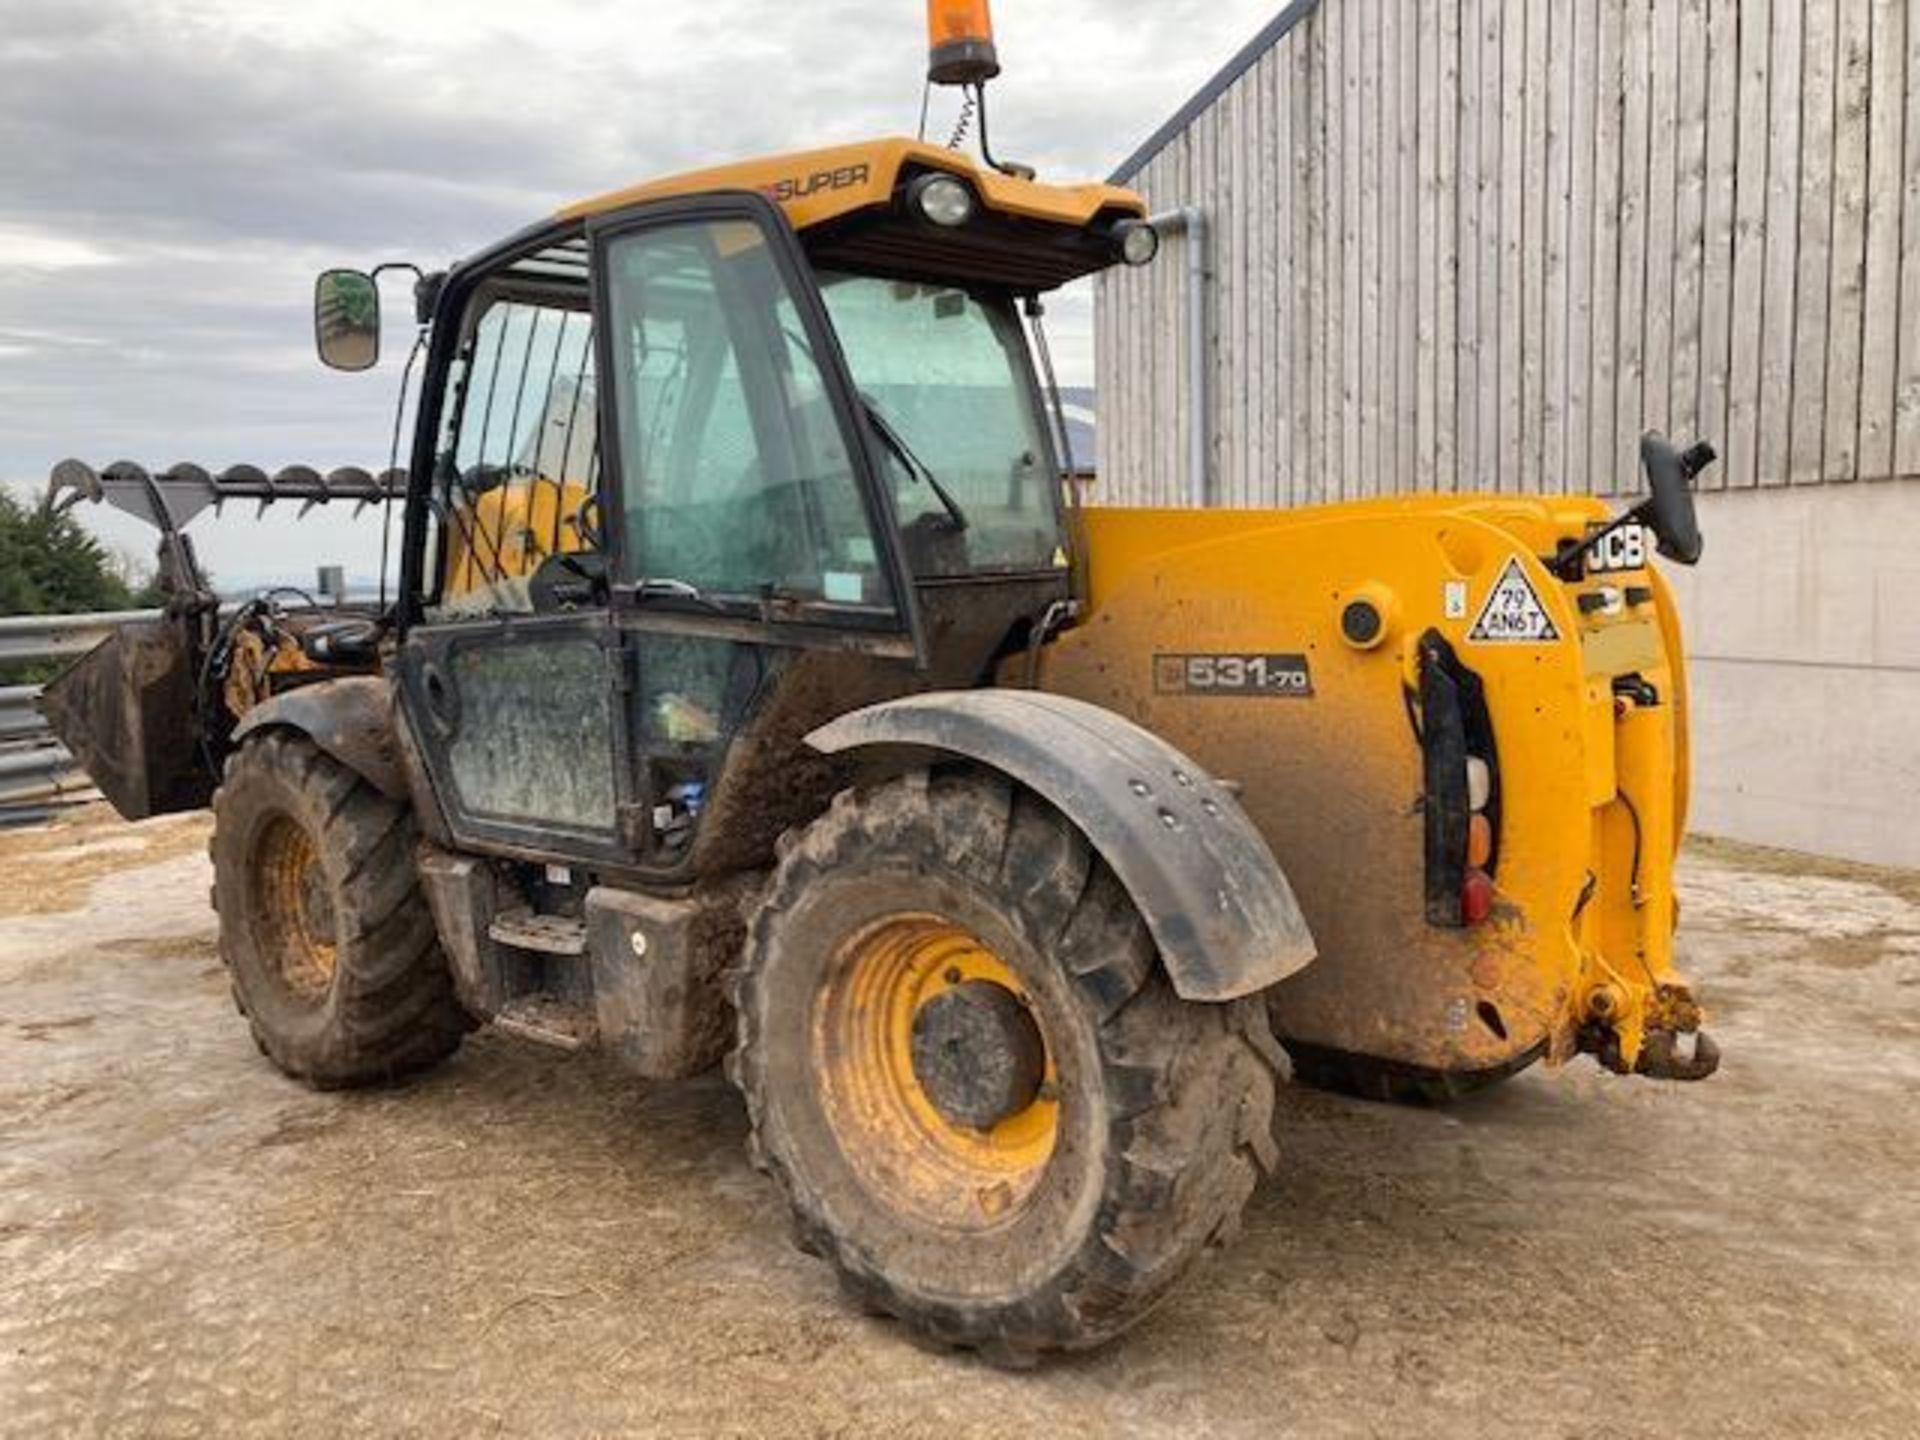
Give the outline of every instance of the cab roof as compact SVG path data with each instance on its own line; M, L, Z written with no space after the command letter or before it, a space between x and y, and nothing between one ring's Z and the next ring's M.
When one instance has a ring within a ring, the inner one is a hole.
M988 209L1004 215L1074 226L1086 226L1104 213L1144 217L1146 208L1138 193L1102 182L1057 185L1011 176L981 165L963 152L896 137L756 159L677 174L580 201L561 210L561 219L587 218L651 200L722 191L748 190L764 194L781 205L795 229L802 231L868 207L890 204L903 174L911 169L943 170L969 180Z

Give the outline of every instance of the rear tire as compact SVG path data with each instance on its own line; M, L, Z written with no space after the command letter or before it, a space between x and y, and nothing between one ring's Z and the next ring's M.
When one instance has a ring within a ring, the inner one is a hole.
M1141 918L1119 882L1059 811L991 774L967 770L930 779L922 772L866 793L847 792L784 852L750 932L736 991L741 1043L728 1067L751 1112L754 1160L788 1196L801 1249L827 1258L863 1309L899 1318L927 1337L1012 1365L1032 1364L1044 1351L1093 1347L1142 1318L1208 1246L1230 1240L1258 1180L1276 1161L1271 1131L1276 1071L1286 1060L1272 1040L1261 1001L1202 1006L1177 998ZM973 991L957 1031L973 1044L976 1025L1032 1028L1043 1045L1045 1081L986 1120L954 1121L955 1107L993 1105L1023 1047L947 1050L945 1067L920 1050L934 998Z
M214 901L220 916L220 948L239 1005L262 1052L282 1071L320 1090L387 1083L426 1069L452 1055L473 1023L454 998L451 979L414 866L415 831L410 813L299 735L272 731L248 739L229 760L214 801Z

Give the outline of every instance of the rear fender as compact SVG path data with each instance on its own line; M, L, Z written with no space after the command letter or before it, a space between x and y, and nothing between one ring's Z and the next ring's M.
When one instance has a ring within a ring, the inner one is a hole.
M1314 958L1315 942L1273 853L1233 797L1179 750L1112 711L1065 697L1015 689L924 694L852 712L811 733L808 743L827 754L888 749L901 758L931 755L965 758L998 771L1046 799L1080 830L1131 896L1156 943L1176 992L1189 1001L1224 1002L1256 993L1298 972Z
M252 734L275 729L299 733L389 798L408 802L410 794L398 745L392 688L383 677L354 676L316 683L282 693L250 710L233 733L235 746Z

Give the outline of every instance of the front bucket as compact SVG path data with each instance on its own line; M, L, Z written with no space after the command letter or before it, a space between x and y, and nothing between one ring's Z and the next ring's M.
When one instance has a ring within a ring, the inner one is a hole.
M214 784L200 753L189 619L141 622L125 625L46 686L40 704L49 725L116 810L128 821L199 809L209 804Z

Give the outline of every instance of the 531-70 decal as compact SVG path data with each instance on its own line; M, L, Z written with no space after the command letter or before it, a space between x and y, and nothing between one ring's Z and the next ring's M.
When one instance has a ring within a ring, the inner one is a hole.
M1220 653L1212 654L1159 654L1154 657L1155 691L1160 694L1247 698L1310 698L1314 694L1307 657L1297 654Z

